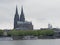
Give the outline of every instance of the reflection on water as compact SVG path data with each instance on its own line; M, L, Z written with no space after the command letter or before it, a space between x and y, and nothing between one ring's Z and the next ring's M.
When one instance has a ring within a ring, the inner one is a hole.
M12 40L12 38L10 37L6 37L4 38L0 38L0 45L60 45L60 39L45 39L33 40Z
M8 41L13 40L12 37L0 37L0 41L7 41L10 40Z

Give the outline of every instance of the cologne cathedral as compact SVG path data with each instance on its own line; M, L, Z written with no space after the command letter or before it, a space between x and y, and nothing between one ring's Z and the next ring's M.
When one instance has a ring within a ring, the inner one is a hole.
M25 15L24 17L23 7L21 7L21 13L19 17L17 6L16 5L16 10L14 20L14 29L21 30L33 30L33 27L32 22L25 21Z

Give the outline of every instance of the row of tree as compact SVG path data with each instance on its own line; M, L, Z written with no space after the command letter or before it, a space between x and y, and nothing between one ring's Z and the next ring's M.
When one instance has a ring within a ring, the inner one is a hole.
M0 31L0 36L3 36L3 32L5 31L1 30Z
M8 35L11 36L53 36L54 35L54 31L52 30L12 30L8 32Z

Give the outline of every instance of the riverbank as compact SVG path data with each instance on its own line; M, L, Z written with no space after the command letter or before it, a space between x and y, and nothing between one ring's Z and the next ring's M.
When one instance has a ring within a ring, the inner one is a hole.
M60 32L57 32L52 29L47 29L49 30L0 30L0 37L12 37L14 41L15 40L28 40L33 39L31 40L36 39L56 39L60 38Z
M59 37L49 36L12 36L13 40L32 40L43 39L60 39Z
M37 40L44 39L42 40L51 39L60 39L60 38L36 38L38 37L31 38L27 37L29 38L24 37L26 38L22 38L14 37L15 38L9 37L0 37L0 41L9 41L20 40Z
M15 36L11 37L0 37L0 41L9 41L20 40L37 40L44 39L42 40L53 39L60 39L60 38L55 38L51 36L46 36L44 37L45 36L41 37L33 36L35 37L31 36L23 36L25 37L18 36Z

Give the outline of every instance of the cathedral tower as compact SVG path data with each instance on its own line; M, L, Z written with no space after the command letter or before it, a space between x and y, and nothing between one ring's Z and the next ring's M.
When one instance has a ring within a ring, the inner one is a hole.
M25 22L25 17L23 11L23 7L21 7L21 12L20 17L20 21Z
M19 30L33 30L33 27L32 22L25 21L25 17L23 11L23 7L21 7L21 13L19 18L19 16L17 6L16 7L16 11L14 19L14 29Z
M19 16L17 7L16 5L16 10L14 20L14 29L18 27L17 25L17 21L19 21Z

